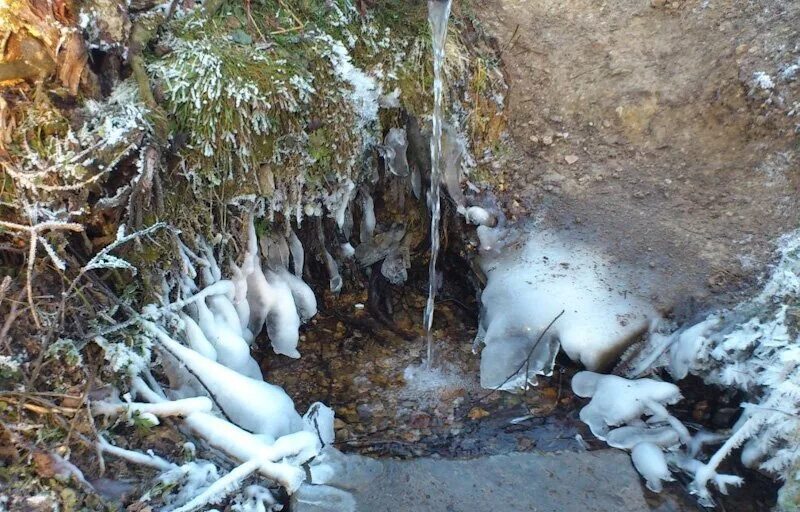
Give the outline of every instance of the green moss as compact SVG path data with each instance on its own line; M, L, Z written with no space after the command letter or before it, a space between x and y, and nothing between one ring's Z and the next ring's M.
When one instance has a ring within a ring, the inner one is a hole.
M363 154L369 142L379 140L381 125L359 127L359 105L351 99L352 89L336 67L331 41L339 41L347 50L354 66L381 77L384 93L399 88L401 101L414 115L424 113L429 102L430 72L426 54L428 29L423 4L410 6L402 0L388 0L371 9L365 21L345 0L329 3L306 0L264 0L250 4L250 10L240 3L227 3L208 19L202 12L169 23L162 46L171 48L165 56L148 55L148 70L164 95L175 133L183 134L188 142L180 149L181 175L190 177L194 191L210 203L216 196L233 197L252 193L271 200L277 190L283 203L270 206L286 214L300 203L317 203L347 180L359 181ZM262 187L258 172L268 165L275 187Z

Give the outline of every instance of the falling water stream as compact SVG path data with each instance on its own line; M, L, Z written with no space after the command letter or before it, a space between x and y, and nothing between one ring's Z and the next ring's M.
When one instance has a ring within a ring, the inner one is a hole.
M432 326L437 285L436 272L436 263L440 245L439 228L441 214L439 193L442 164L443 88L443 66L445 54L445 43L451 7L451 0L428 0L428 18L432 35L434 79L433 91L434 95L434 104L432 124L431 153L431 183L429 193L429 205L431 213L431 253L429 267L429 293L424 314L424 325L427 343L427 366L431 369L433 360L433 343Z

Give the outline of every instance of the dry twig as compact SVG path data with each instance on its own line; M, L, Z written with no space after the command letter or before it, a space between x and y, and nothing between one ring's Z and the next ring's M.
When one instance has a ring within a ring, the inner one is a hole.
M27 267L26 286L27 294L32 316L37 328L41 329L42 325L35 308L33 299L32 280L34 266L38 244L40 239L49 255L57 267L62 267L63 263L58 260L50 247L40 234L45 231L55 231L64 230L76 232L80 232L84 230L82 224L56 221L39 223L33 226L29 226L0 220L0 227L16 231L24 231L28 232L30 237Z

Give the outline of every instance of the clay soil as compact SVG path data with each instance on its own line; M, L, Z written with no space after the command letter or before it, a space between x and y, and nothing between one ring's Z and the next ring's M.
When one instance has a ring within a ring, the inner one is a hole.
M666 310L678 306L678 316L690 316L705 308L733 302L751 291L769 263L777 237L800 226L800 171L795 107L800 99L800 77L784 71L800 57L800 3L787 1L743 2L736 0L625 0L614 2L591 0L488 0L463 6L496 41L511 90L507 99L511 138L500 158L486 165L507 208L516 217L536 217L544 224L600 246L620 260L651 270L656 279L643 290ZM772 88L765 88L756 83L759 71L771 76Z

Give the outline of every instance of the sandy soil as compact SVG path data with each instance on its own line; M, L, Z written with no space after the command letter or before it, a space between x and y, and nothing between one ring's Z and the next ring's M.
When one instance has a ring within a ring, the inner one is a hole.
M643 267L662 277L644 290L666 309L680 304L679 318L704 307L736 300L765 268L777 236L800 226L800 171L795 111L800 100L800 72L793 76L792 64L800 61L800 3L784 1L750 3L733 0L692 0L673 2L638 0L603 2L596 0L489 0L471 5L484 28L496 38L510 86L508 101L511 139L508 152L490 165L508 211L517 216L533 216L572 235L600 245L618 259ZM759 81L759 71L771 78Z

